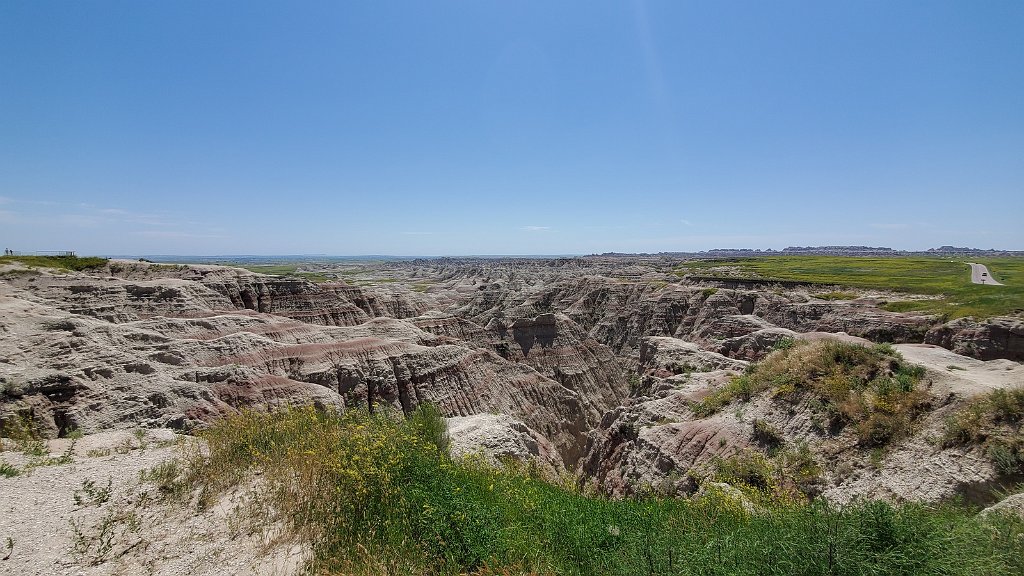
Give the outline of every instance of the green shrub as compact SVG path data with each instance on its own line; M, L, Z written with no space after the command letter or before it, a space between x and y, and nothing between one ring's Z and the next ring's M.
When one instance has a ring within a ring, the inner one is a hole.
M774 491L776 484L775 478L776 474L772 463L769 458L756 451L746 451L728 458L714 460L716 471L714 478L717 481L740 486L749 487L762 492L770 492Z
M16 467L5 461L0 461L0 477L9 478L15 477L20 475L21 471Z
M794 346L795 342L794 338L788 337L783 337L775 343L772 350L786 350L790 349Z
M76 505L81 506L99 506L109 501L112 491L112 478L108 476L108 481L105 486L98 485L94 480L88 479L83 480L81 488L75 490L73 494L73 498Z
M432 403L422 403L412 412L407 417L409 425L414 429L419 436L428 440L443 454L448 454L450 441L445 420L439 410Z

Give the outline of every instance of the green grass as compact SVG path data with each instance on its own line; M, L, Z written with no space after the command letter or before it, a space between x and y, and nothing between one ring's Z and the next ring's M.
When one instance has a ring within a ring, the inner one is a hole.
M453 460L445 453L436 414L420 414L408 420L356 411L340 414L305 408L267 414L246 412L215 424L204 433L209 455L193 454L182 466L180 502L199 492L201 505L213 505L218 495L258 477L262 490L248 511L258 527L269 514L279 514L291 533L312 543L312 574L545 574L585 575L840 574L1009 574L1024 571L1024 521L1005 515L983 520L968 509L954 506L894 505L862 501L839 510L819 501L809 504L774 502L753 515L728 498L711 496L699 501L642 497L619 501L586 494L565 483L551 482L528 466L495 469L472 460Z
M0 265L17 262L30 267L47 268L74 271L81 271L100 268L104 266L108 263L108 259L104 258L96 257L52 256L0 256Z
M862 446L881 446L910 434L913 422L928 401L928 395L918 386L925 369L905 362L896 350L884 343L870 347L836 341L822 340L814 342L798 341L778 348L758 363L751 365L746 372L691 407L697 416L707 416L715 413L736 399L748 400L756 394L770 392L779 399L797 402L810 393L838 425L855 425Z
M820 492L823 480L821 466L806 443L801 443L796 446L783 446L784 440L780 437L776 446L769 448L770 454L766 455L749 449L729 457L715 459L712 463L714 470L709 479L719 482L725 482L738 489L748 502L765 509L771 509L781 503L792 505L811 502ZM757 433L757 425L755 421L755 436Z
M937 297L933 299L890 302L885 308L895 311L915 311L947 315L951 318L970 316L984 318L1024 310L1024 258L979 258L973 261L987 265L993 278L1006 286L978 285L970 282L970 267L962 260L951 261L947 258L915 257L874 258L866 257L794 256L773 256L740 259L689 261L675 269L678 276L688 275L803 282L815 285L886 290Z

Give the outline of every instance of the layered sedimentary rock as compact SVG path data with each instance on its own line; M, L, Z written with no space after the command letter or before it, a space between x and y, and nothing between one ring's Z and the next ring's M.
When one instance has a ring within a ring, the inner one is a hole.
M878 298L825 301L800 288L695 283L672 274L672 261L651 257L619 262L613 259L431 260L369 267L359 281L314 283L298 277L274 277L222 266L174 266L118 261L93 272L61 272L12 266L0 269L0 423L27 416L47 435L140 425L191 429L243 407L267 408L295 403L402 413L431 401L449 418L458 449L474 446L489 455L540 459L551 472L574 470L582 481L618 496L652 488L677 495L696 490L693 471L712 467L718 458L767 449L754 430L755 420L775 430L787 446L805 442L827 472L819 490L835 502L857 495L933 499L980 490L997 475L982 453L965 449L936 449L927 439L940 433L943 418L973 395L1024 380L1012 359L1021 359L1021 320L1010 318L940 324L936 317L882 311ZM880 467L852 448L849 437L823 429L813 406L758 398L734 404L705 419L693 413L694 404L724 386L753 362L790 340L822 337L862 342L933 342L956 352L930 346L904 347L908 359L930 365L932 411L916 435L885 453Z
M924 342L941 346L962 354L986 360L1002 358L1024 362L1024 319L1011 317L998 317L979 322L969 318L958 319L931 329L926 335Z

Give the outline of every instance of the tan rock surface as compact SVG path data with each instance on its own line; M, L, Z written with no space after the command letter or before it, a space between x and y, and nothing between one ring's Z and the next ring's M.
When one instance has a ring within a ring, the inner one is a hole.
M71 463L36 467L13 478L0 478L0 547L6 547L7 537L13 542L9 559L0 562L0 574L24 576L88 576L142 574L162 576L257 574L283 576L297 573L308 551L298 543L273 540L272 535L237 532L229 520L242 500L228 496L203 513L175 504L163 503L155 485L140 481L140 473L176 457L180 440L171 430L148 430L142 438L128 431L109 431L87 436L74 443ZM32 460L19 452L0 452L0 460L22 468ZM55 456L68 450L71 440L50 440L49 447ZM109 488L107 501L84 490L88 481L102 493Z

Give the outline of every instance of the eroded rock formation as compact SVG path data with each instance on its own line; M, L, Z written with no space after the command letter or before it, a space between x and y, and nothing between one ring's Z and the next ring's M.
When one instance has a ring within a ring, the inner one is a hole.
M485 457L536 458L551 472L576 471L581 482L618 496L650 488L682 495L697 489L694 471L744 451L766 451L753 423L776 430L782 445L806 444L825 470L819 492L839 503L857 496L936 500L985 488L998 474L978 450L934 447L943 419L972 395L1022 382L1019 360L1024 359L1024 324L1017 318L941 323L937 317L882 311L877 297L833 301L819 299L799 288L696 283L674 276L669 260L649 257L623 261L579 258L543 260L440 260L393 263L365 270L358 285L340 280L318 284L298 277L274 277L223 266L172 266L115 260L98 271L69 273L9 265L0 270L0 417L7 427L23 416L48 436L140 425L188 430L240 408L303 404L406 412L431 401L448 417L458 452L483 451ZM852 447L849 437L822 426L813 406L755 398L703 418L692 407L787 340L825 337L864 342L929 343L943 346L899 345L907 356L929 367L932 410L912 437L887 451L878 463Z

